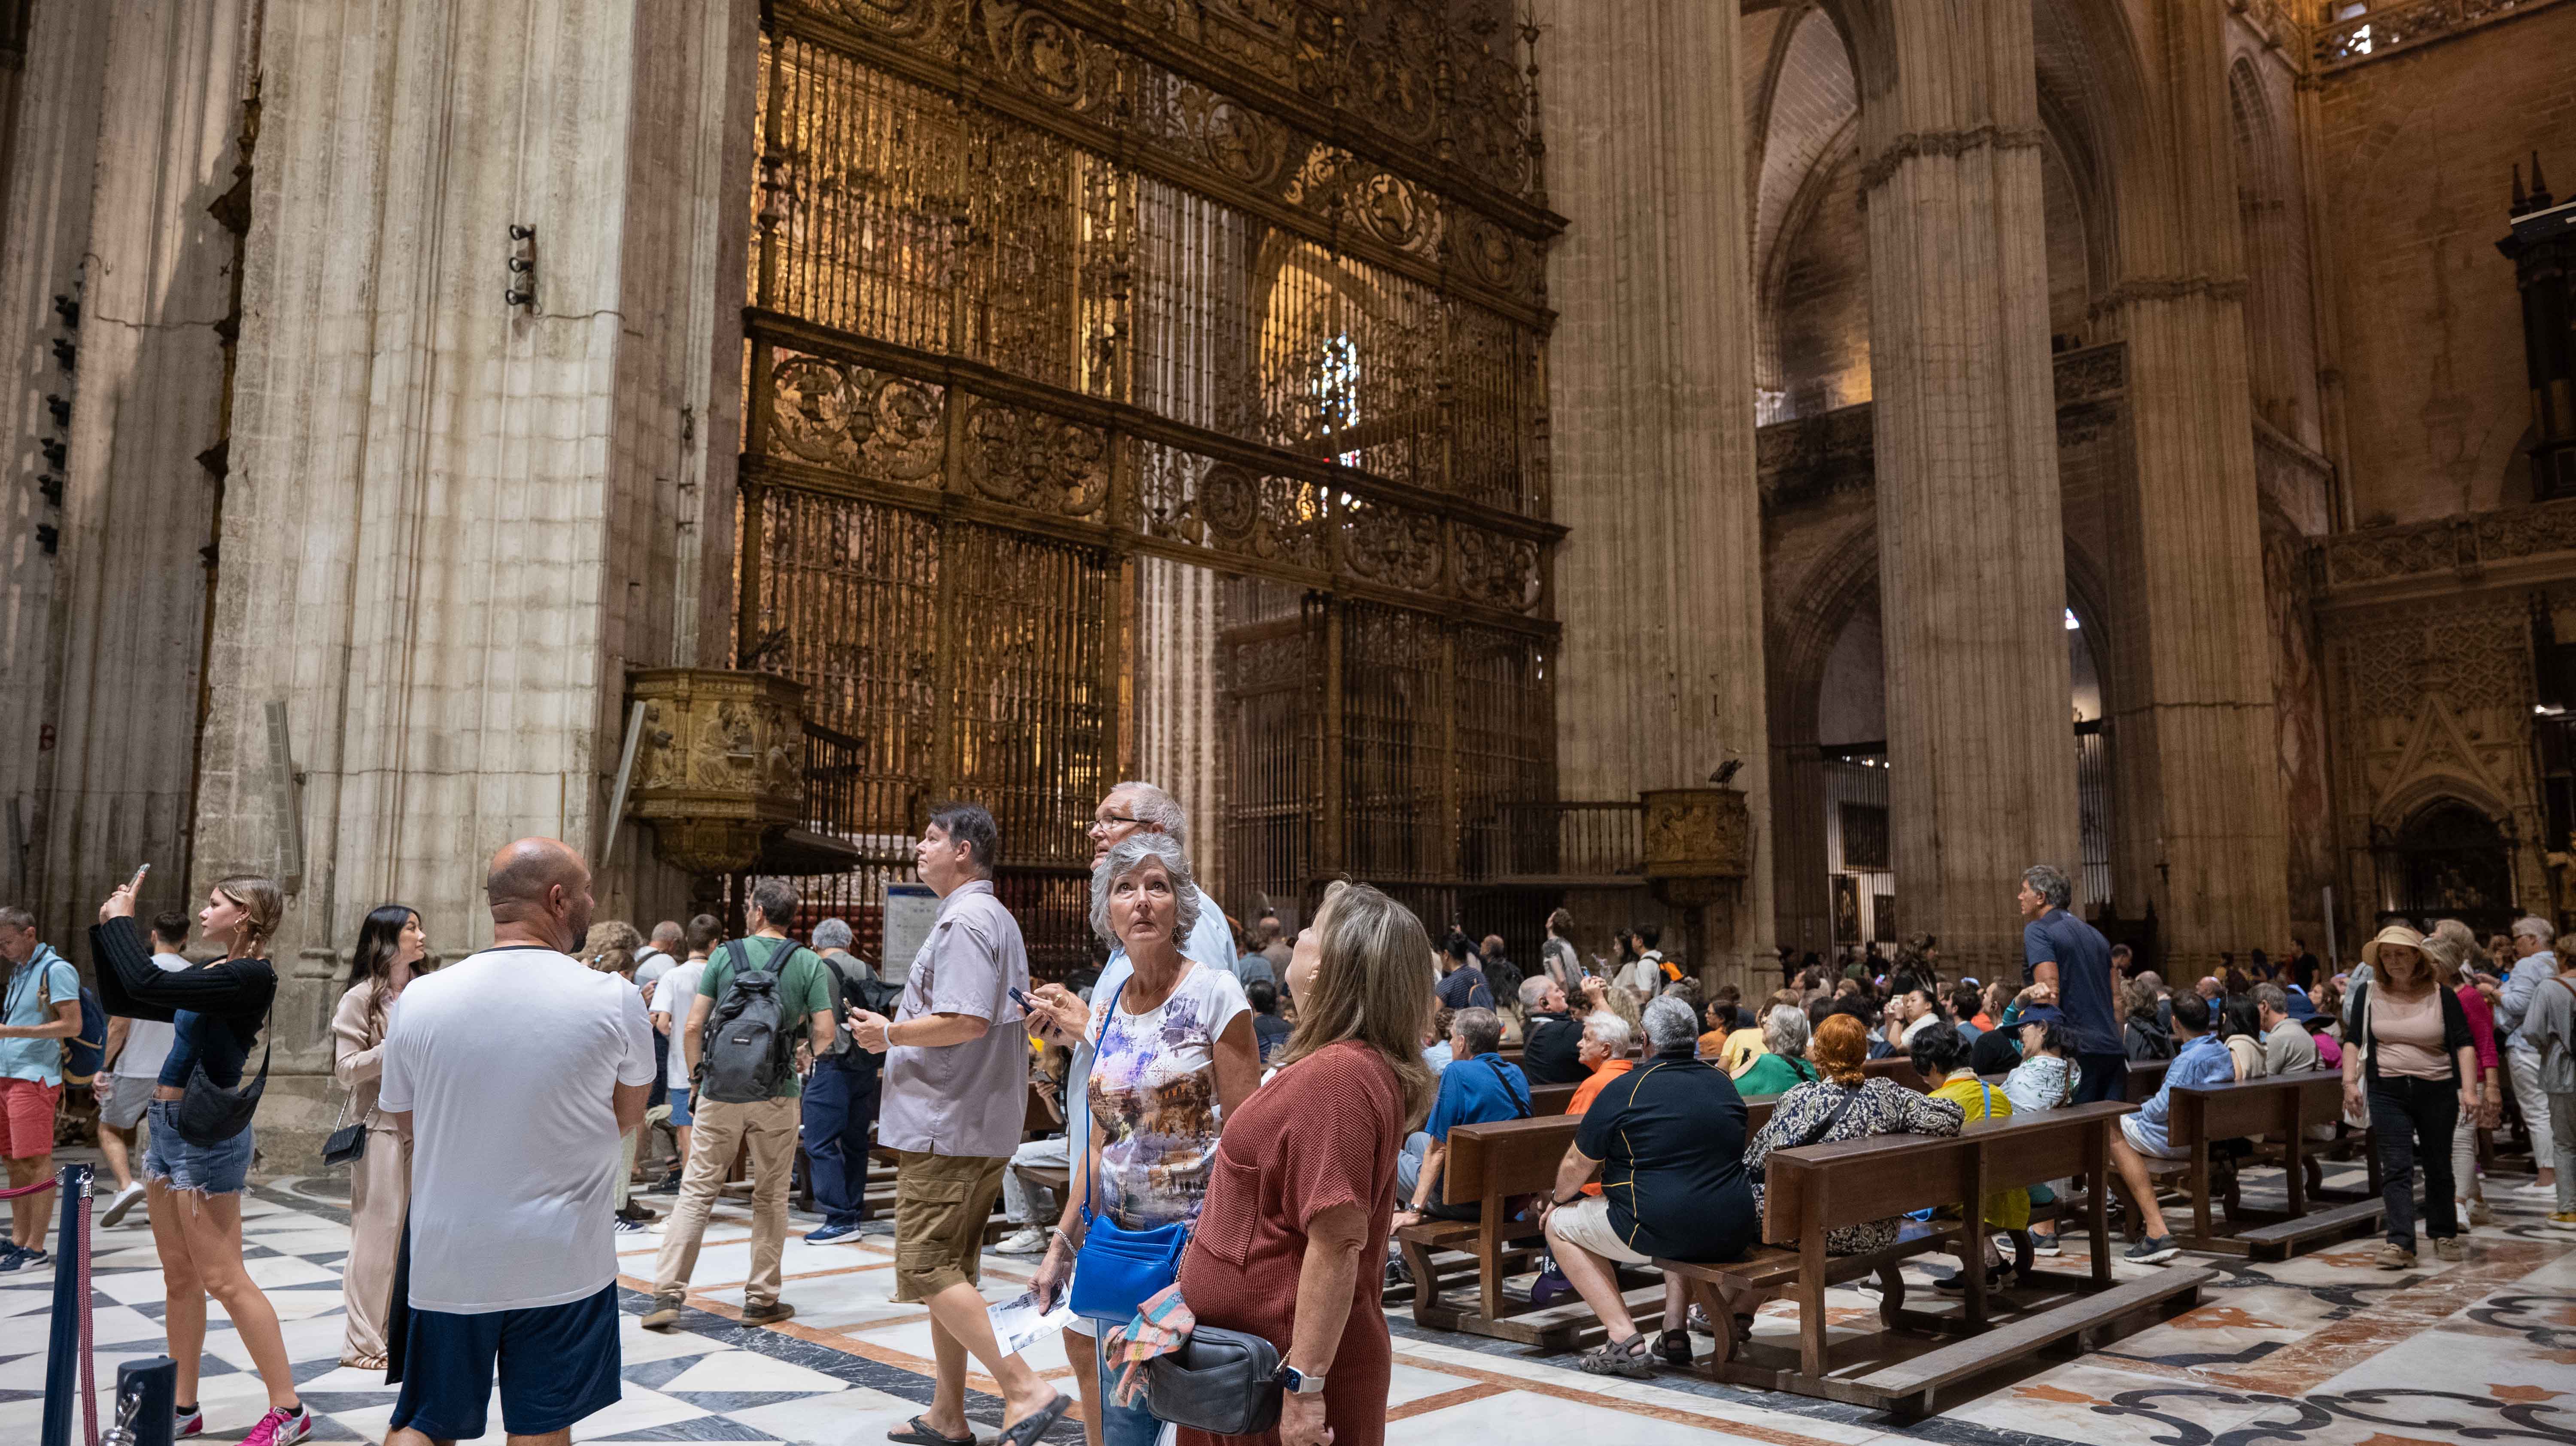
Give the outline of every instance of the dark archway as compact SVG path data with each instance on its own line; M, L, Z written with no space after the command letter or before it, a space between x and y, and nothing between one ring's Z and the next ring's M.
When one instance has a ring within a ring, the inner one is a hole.
M2476 806L2455 797L2445 797L2420 808L2396 829L2375 840L2381 921L2403 920L2418 925L2443 917L2458 918L2481 934L2505 930L2516 913L2513 880L2514 841L2506 828Z

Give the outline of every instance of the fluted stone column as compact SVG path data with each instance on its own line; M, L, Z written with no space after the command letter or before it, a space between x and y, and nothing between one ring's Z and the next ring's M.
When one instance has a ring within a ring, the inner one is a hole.
M2031 862L2053 862L2073 874L2079 862L2068 655L2061 622L2066 601L2047 310L2048 291L2031 21L2027 0L1878 0L1851 6L1861 68L1865 204L1869 229L1874 423L1898 923L1903 933L1934 932L1951 967L1982 977L2021 966L2016 877Z
M2153 167L2139 157L2125 166L2118 281L2096 308L2096 319L2126 343L2136 462L2111 502L2112 567L2130 667L2114 700L2113 736L2143 783L2129 796L2150 814L2135 831L2155 844L2146 877L2171 978L2208 973L2222 951L2285 948L2289 927L2287 824L2279 759L2244 319L2244 261L2226 84L2225 13L2175 6L2157 13L2166 68L2154 78L2173 155L2193 158L2188 166Z
M56 733L43 790L42 855L50 925L63 937L89 922L97 902L146 860L157 866L149 903L186 911L185 860L207 587L219 474L200 459L222 438L223 341L235 242L208 207L233 185L245 96L255 69L252 7L241 0L151 0L112 7L90 212L79 355L61 513L61 571L52 622Z
M1759 506L1753 456L1752 312L1734 6L1662 0L1544 0L1536 5L1552 206L1572 223L1550 258L1551 299L1561 316L1548 351L1556 517L1571 530L1556 573L1563 635L1557 686L1560 792L1567 799L1628 799L1644 789L1701 786L1725 759L1740 758L1756 856L1732 908L1710 910L1711 946L1720 977L1750 982L1744 966L1768 970L1773 923Z
M47 462L41 444L70 440L70 422L56 416L47 397L71 401L79 375L60 366L52 343L79 339L56 310L54 298L78 293L89 239L111 11L106 5L48 4L36 8L15 93L16 108L0 222L0 411L0 456L13 483L0 496L0 693L0 874L0 892L36 911L48 935L61 939L71 917L44 898L40 790L54 763L45 732L59 695L52 618L64 560L40 546L38 527L61 528L65 512L42 496L35 478L62 472Z
M690 612L711 605L710 555L727 556L741 359L728 319L739 315L755 130L756 5L665 0L270 0L261 51L265 86L199 802L196 886L230 871L274 871L299 818L306 866L278 946L292 976L279 1004L281 1069L262 1114L264 1154L286 1166L329 1124L318 1031L359 918L386 899L419 909L436 949L452 955L489 939L482 875L491 850L521 834L555 835L598 857L623 720L627 667L725 661L722 630ZM687 892L636 837L598 887L602 917L654 918L683 906ZM302 788L297 816L281 815L264 709L282 699ZM534 227L535 303L508 302L513 225Z

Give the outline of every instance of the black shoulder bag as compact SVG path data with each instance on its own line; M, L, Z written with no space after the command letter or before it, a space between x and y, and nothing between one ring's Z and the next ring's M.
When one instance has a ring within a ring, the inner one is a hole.
M232 1140L249 1127L263 1093L274 1041L267 1026L273 1017L274 993L261 1027L264 1040L262 1064L255 1078L236 1091L215 1083L205 1069L202 1047L176 1111L175 1128L182 1140L202 1148L216 1146Z

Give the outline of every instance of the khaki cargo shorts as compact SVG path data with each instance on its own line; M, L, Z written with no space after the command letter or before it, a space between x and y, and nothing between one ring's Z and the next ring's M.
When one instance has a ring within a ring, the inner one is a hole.
M895 1218L896 1278L892 1299L898 1302L920 1302L954 1285L978 1283L985 1228L1000 1194L1007 1159L1002 1157L952 1157L923 1152L899 1151Z

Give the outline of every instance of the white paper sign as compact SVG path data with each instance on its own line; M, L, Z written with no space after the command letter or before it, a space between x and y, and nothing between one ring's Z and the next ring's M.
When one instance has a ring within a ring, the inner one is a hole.
M884 907L883 954L880 975L889 983L900 985L907 981L911 965L936 922L942 900L927 884L888 882Z
M989 1305L988 1314L994 1335L1004 1355L1018 1354L1060 1331L1075 1318L1069 1307L1069 1292L1060 1292L1053 1310L1041 1312L1032 1287L1014 1298Z

